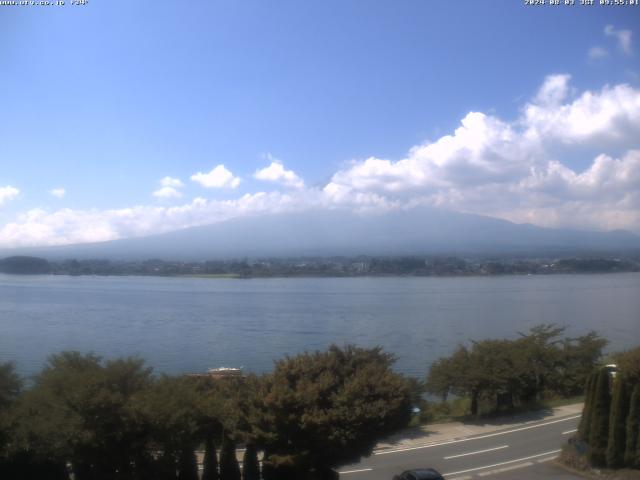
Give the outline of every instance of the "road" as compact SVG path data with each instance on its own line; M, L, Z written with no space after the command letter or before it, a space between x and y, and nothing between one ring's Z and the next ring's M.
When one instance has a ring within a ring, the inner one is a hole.
M428 445L380 451L356 464L340 468L340 480L391 480L393 476L407 469L431 467L441 472L447 480L465 480L488 477L505 478L517 478L508 473L520 469L531 470L526 478L552 478L548 471L555 469L548 463L558 455L561 448L577 427L580 415L570 416L548 420L480 435ZM580 478L571 476L558 474L558 478ZM535 472L546 472L536 477Z

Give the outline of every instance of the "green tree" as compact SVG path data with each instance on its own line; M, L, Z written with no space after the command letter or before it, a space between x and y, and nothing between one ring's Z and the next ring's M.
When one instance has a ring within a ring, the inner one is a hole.
M469 398L471 414L478 415L480 399L494 399L496 408L511 407L516 403L525 404L543 399L546 394L573 395L583 392L587 377L597 364L606 341L594 332L575 338L559 338L565 328L549 324L542 324L532 328L529 332L520 334L520 338L513 340L484 340L472 342L470 347L460 345L451 356L439 359L430 367L426 382L426 391L445 400L449 394Z
M254 444L246 444L246 447L243 459L243 480L260 480L259 462L258 461L257 450Z
M560 348L561 340L557 337L565 331L565 327L559 327L553 324L542 324L531 328L527 334L520 333L521 337L517 350L522 358L526 359L527 369L527 376L523 377L526 383L522 394L525 400L542 400L545 389L552 389L558 385L558 371L563 362Z
M0 364L0 478L12 478L16 473L15 471L18 467L18 459L13 452L9 452L8 445L13 435L13 422L11 408L21 392L22 382L18 375L15 372L14 364L9 362Z
M194 450L187 447L182 449L179 456L178 467L178 480L199 480L198 472L198 468L196 456Z
M27 452L37 452L38 461L71 462L77 479L93 477L129 478L132 474L131 469L137 458L144 450L143 432L130 413L130 399L150 382L150 371L140 359L122 359L104 363L99 357L72 352L64 352L49 358L47 365L35 379L33 388L26 393L16 407L15 414L17 419L16 446Z
M593 400L593 409L589 436L589 440L587 456L589 461L592 465L602 467L606 466L606 453L608 442L610 406L611 402L610 389L610 373L605 369L601 369L598 375L595 394Z
M161 479L168 478L175 479L178 468L179 459L184 456L185 460L189 452L193 452L201 440L201 434L198 410L198 392L194 380L187 377L173 377L164 375L154 381L151 386L136 396L133 408L140 422L145 428L148 433L148 440L147 449L161 453L156 466L161 470L157 477Z
M626 446L626 421L629 411L629 407L630 393L627 380L623 375L618 375L614 381L613 394L610 412L608 440L608 445L606 454L607 458L607 465L611 468L619 468L623 466Z
M598 372L593 372L588 378L587 384L585 389L586 395L583 409L578 429L578 436L584 441L588 443L592 416L594 399L597 382Z
M220 461L220 480L241 480L241 475L236 453L235 441L234 443L231 438L225 436L222 446Z
M626 446L624 456L624 461L625 465L632 468L640 468L640 384L635 384L631 395L629 413L626 425Z
M22 381L19 376L15 372L15 365L10 362L0 364L0 412L4 411L16 400L22 389Z
M614 354L613 359L617 365L618 371L625 375L632 384L640 384L640 346L639 346L632 349Z
M358 460L361 456L370 454L379 439L407 425L410 419L411 393L410 385L404 377L390 370L395 358L378 348L364 349L353 346L340 347L332 346L325 352L307 353L277 361L273 373L266 375L259 395L261 411L253 428L256 436L269 454L266 462L273 468L287 466L296 471L299 479L306 478L312 473L325 475L336 466Z
M458 375L466 371L468 364L468 349L464 346L460 345L450 357L443 357L437 360L430 366L425 385L426 391L432 395L438 396L444 401L456 390L460 383Z
M510 406L513 402L513 398L521 395L523 381L521 372L525 370L524 360L517 357L516 343L508 340L484 340L473 342L471 349L460 345L451 357L442 358L433 364L427 376L426 387L427 392L438 395L445 399L450 394L471 398L470 413L478 416L480 399L483 397L492 398L498 408L499 398L507 398Z
M594 330L585 335L575 338L567 338L563 339L560 345L558 370L553 387L556 392L566 397L578 395L585 393L585 387L587 379L597 365L602 356L602 350L607 345L608 341L600 336Z
M203 462L203 469L202 480L219 480L218 468L218 464L216 450L212 434L205 439L205 450Z

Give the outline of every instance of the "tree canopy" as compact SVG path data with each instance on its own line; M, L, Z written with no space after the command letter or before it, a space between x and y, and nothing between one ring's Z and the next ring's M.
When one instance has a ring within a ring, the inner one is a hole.
M505 405L511 407L517 402L525 403L541 399L548 392L565 396L575 395L582 392L587 378L597 363L607 342L595 332L576 338L561 338L565 328L544 324L535 327L515 339L485 340L471 342L471 346L461 345L448 357L444 357L433 363L427 375L426 388L428 392L444 399L451 394L471 399L471 415L479 414L479 399L493 397L496 408Z
M410 418L410 385L405 378L390 370L395 358L378 348L366 349L350 346L342 348L332 346L325 352L305 353L278 361L273 372L265 377L259 397L260 414L254 427L257 436L269 455L268 460L272 467L294 466L302 471L320 471L357 460L364 455L369 455L379 439L407 425Z

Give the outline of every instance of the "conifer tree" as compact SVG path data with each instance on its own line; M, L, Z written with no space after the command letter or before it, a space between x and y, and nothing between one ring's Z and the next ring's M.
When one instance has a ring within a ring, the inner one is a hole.
M228 437L226 437L223 442L220 460L220 480L241 480L241 475L239 466L236 455L235 443Z
M178 480L199 480L198 475L198 470L197 461L194 450L190 448L184 448L180 453L179 461L178 466L179 471L178 476Z
M260 480L259 463L258 464L257 450L254 444L249 443L246 447L243 460L243 480Z
M613 396L611 404L609 423L608 443L606 455L607 461L607 465L611 468L622 468L624 461L626 429L626 421L629 411L629 391L627 379L623 375L619 375L614 381Z
M203 464L203 471L202 480L219 480L217 455L214 442L212 437L209 435L205 441L205 450Z
M591 414L593 410L593 400L596 384L597 376L597 372L592 372L588 378L585 390L585 401L581 418L578 430L578 435L583 441L588 442L591 419Z
M624 457L624 462L627 467L634 468L640 467L640 395L640 384L634 386L630 401L629 415L627 416L626 427L626 445Z
M598 375L593 402L587 457L592 466L606 467L606 454L608 441L610 406L611 402L610 387L610 375L607 370L601 369Z

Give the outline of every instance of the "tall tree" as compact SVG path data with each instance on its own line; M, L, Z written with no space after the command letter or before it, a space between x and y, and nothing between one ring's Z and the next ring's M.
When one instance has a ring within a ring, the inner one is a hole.
M593 466L606 467L606 453L608 442L610 406L611 402L610 387L610 373L605 369L601 369L598 374L595 393L593 401L593 410L589 435L589 441L587 455L589 461Z
M198 468L196 456L192 448L186 447L181 450L178 463L178 480L199 480L198 472Z
M260 480L259 462L258 461L257 450L254 444L251 443L246 445L246 447L243 459L243 480Z
M606 454L608 467L616 469L623 466L626 446L626 421L629 411L629 407L630 393L627 380L624 375L618 375L614 381L613 394L610 412L608 440L608 445Z
M236 446L232 439L225 435L222 446L220 461L220 480L241 480L241 475L236 453Z
M203 469L202 480L219 480L218 465L216 450L214 442L212 435L207 435L205 442L205 450L203 464Z
M597 382L598 372L593 372L588 378L585 390L586 393L584 405L578 429L578 436L584 441L588 443L593 409L593 404Z
M629 414L627 418L626 429L626 446L624 456L624 461L625 465L631 468L640 468L640 384L636 384L633 389L630 402Z

